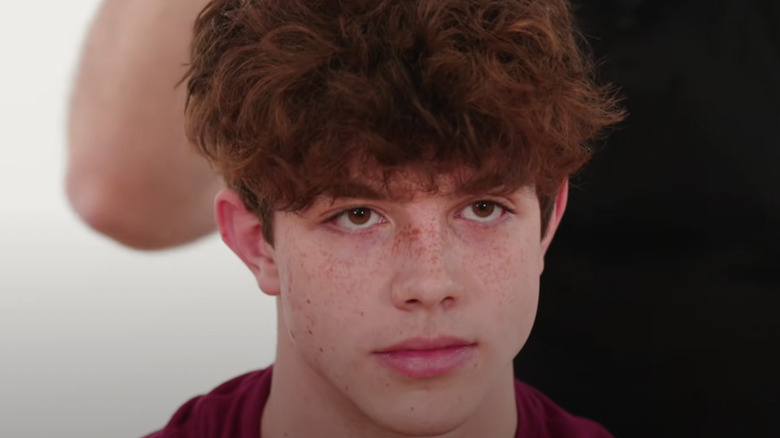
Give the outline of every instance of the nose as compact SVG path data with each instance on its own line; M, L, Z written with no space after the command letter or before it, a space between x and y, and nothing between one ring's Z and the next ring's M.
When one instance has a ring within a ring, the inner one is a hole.
M397 267L391 291L393 304L399 309L410 310L422 308L431 310L452 307L460 298L459 284L456 278L458 267L454 238L447 232L446 226L439 224L430 224L424 227L411 227L396 236L394 259Z

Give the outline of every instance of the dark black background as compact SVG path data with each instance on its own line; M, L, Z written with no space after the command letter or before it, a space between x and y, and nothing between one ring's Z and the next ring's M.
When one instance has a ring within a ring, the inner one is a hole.
M601 65L601 78L617 84L630 115L599 148L593 160L574 181L567 213L549 252L542 284L539 315L529 342L515 361L516 374L574 413L595 419L621 437L780 437L780 376L780 227L780 0L680 1L579 0L576 15Z

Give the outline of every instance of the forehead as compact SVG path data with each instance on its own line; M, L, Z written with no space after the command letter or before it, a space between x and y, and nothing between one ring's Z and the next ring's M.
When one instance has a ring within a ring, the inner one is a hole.
M325 190L325 196L333 198L354 198L383 199L397 201L407 201L420 194L451 196L483 193L498 194L505 194L513 192L522 187L530 187L530 184L524 184L508 178L500 172L487 171L464 165L453 165L438 168L424 163L391 168L354 162L348 166L349 174L345 181Z

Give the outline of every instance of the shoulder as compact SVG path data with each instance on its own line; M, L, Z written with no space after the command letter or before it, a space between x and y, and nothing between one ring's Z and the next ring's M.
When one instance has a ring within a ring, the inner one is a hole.
M220 385L207 394L192 398L178 409L163 429L144 438L242 438L246 436L258 436L263 408L270 392L272 368L267 369L251 372L234 378Z
M515 389L518 412L518 437L559 438L613 438L611 434L602 426L591 420L573 415L566 411L536 389L515 379Z

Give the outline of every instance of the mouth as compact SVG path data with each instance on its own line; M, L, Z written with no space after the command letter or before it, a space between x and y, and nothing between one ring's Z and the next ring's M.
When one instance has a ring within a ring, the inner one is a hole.
M379 362L394 372L412 379L426 379L443 376L451 373L464 366L476 353L477 343L458 338L446 337L439 338L431 339L417 338L409 339L374 353Z

